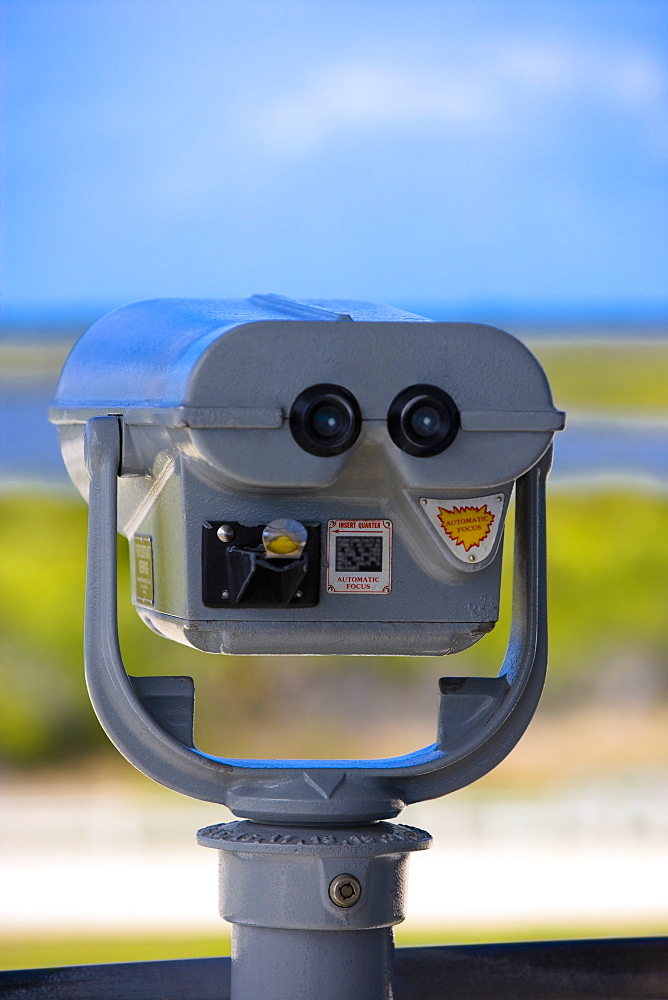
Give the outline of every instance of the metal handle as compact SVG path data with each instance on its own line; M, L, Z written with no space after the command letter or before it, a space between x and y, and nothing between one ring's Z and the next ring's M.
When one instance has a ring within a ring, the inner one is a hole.
M192 682L185 678L130 678L125 670L119 645L117 613L117 482L121 458L121 429L119 417L93 417L86 425L85 446L90 485L85 627L85 668L90 698L102 726L121 753L143 773L171 789L196 798L225 804L237 815L259 820L323 824L367 822L396 816L407 803L439 796L474 781L502 760L522 735L538 703L546 671L545 478L550 467L551 451L517 483L513 615L509 646L498 678L442 679L438 742L408 755L380 760L242 760L209 756L188 744L192 721L182 719L184 707L192 713ZM181 720L170 724L161 713L159 703L180 698Z

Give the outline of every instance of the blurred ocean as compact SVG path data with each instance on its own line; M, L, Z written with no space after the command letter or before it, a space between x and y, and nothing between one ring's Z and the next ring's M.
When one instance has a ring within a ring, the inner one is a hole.
M608 478L642 480L649 486L668 485L668 419L635 417L617 418L587 414L568 413L566 432L556 435L552 485L567 485L572 480ZM53 395L53 384L42 382L3 387L0 397L0 485L36 484L51 488L68 487L70 482L61 459L55 428L48 423L47 410Z

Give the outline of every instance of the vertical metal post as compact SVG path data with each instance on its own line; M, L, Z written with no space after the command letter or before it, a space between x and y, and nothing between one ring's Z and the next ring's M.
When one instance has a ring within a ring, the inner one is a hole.
M219 898L221 915L232 924L232 1000L393 1000L393 926L404 918L408 852L429 848L432 839L427 832L406 826L381 822L366 826L329 828L262 825L247 820L205 828L198 833L198 843L218 850L220 869Z

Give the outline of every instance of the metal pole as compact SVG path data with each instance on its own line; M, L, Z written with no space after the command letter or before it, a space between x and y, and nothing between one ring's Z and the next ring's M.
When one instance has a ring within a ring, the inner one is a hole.
M404 919L408 853L430 847L431 837L425 831L402 825L381 822L365 826L328 828L261 825L247 820L208 827L198 833L198 843L219 850L219 902L221 915L232 924L232 1000L393 1000L393 926Z

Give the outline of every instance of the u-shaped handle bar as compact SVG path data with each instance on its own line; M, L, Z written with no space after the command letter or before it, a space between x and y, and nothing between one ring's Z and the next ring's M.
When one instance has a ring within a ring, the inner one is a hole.
M396 816L407 803L436 797L475 781L502 760L519 740L535 711L543 686L547 661L545 518L545 480L551 464L551 448L530 471L517 481L512 624L508 647L498 678L441 678L438 740L432 745L405 756L379 760L241 760L209 756L192 746L192 683L189 678L130 678L125 670L119 644L117 610L117 490L121 459L121 418L107 416L91 418L86 425L85 446L90 485L85 624L85 669L90 698L102 726L116 747L135 767L159 783L189 796L226 805L237 815L253 819L301 823L363 823ZM169 724L159 706L172 698L188 715L180 727Z

